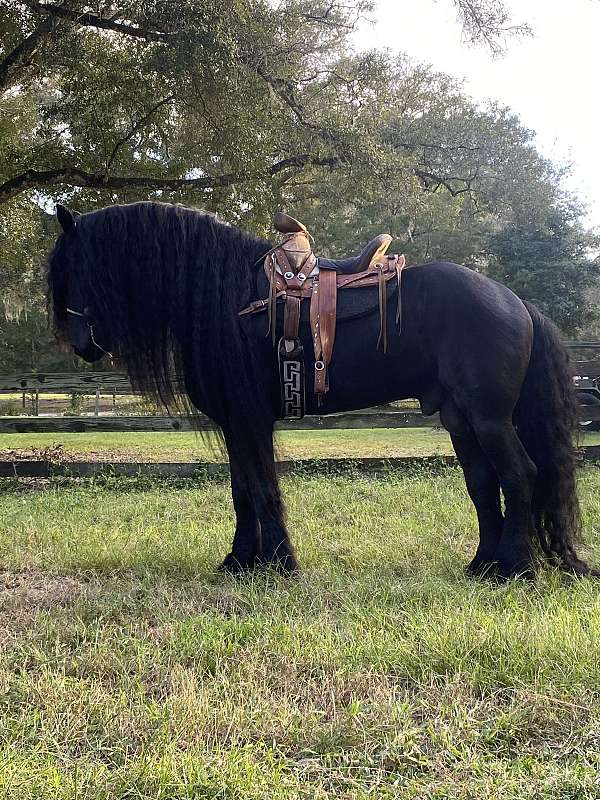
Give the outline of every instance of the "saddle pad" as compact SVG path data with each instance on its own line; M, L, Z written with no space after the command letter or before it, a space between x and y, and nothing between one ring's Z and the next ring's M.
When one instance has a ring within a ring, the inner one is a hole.
M379 313L379 302L378 285L347 288L338 288L337 296L336 319L338 323L363 317L375 312ZM257 288L257 298L267 297L269 293L269 282L263 269L258 271ZM307 298L301 303L300 316L300 323L310 323L310 303ZM388 301L397 295L398 287L396 280L390 280L386 285ZM278 314L283 313L284 300L282 299L277 302Z

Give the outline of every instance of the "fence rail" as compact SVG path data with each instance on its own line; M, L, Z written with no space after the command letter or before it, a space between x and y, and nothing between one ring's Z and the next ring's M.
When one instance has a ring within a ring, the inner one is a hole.
M80 433L103 432L171 432L208 431L214 428L213 423L207 418L202 416L192 419L184 417L152 416L91 416L63 417L56 416L38 417L0 417L0 434L11 433ZM276 426L278 430L323 430L385 428L398 429L432 427L436 427L441 425L438 415L426 416L416 412L353 413L324 416L307 416L301 420L279 421ZM588 421L600 421L600 406L596 407L586 407L580 411L581 419Z
M144 415L136 416L118 416L114 415L98 416L0 417L0 433L47 433L134 432L165 432L204 431L212 430L215 426L207 417L199 416L194 418ZM426 417L416 411L405 412L401 411L372 412L367 411L360 413L354 413L314 416L308 416L300 420L279 421L276 426L280 430L307 430L434 427L441 425L438 414Z
M126 374L113 372L91 372L87 373L23 373L4 375L0 376L0 393L12 393L31 392L68 394L77 392L83 394L95 394L98 389L103 393L112 394L131 395L133 390Z

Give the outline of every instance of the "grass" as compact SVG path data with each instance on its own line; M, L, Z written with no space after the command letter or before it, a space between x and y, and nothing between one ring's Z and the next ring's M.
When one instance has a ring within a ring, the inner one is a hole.
M111 479L26 485L3 481L0 494L0 798L126 800L133 798L224 800L498 798L505 800L599 797L600 594L594 581L569 581L547 570L535 584L494 585L469 581L462 574L476 542L475 520L458 470L432 472L391 473L385 481L350 475L328 477L294 476L283 480L292 531L304 572L294 581L262 573L237 581L213 571L229 547L233 518L227 483L213 479L200 484ZM579 476L587 535L600 562L600 471L588 468Z
M214 452L195 433L165 432L139 432L135 433L11 434L0 434L0 460L16 450L20 457L27 457L48 449L55 450L57 446L67 457L98 460L169 461L222 460L222 456ZM285 459L416 455L452 453L449 436L445 431L431 428L413 429L386 429L307 431L284 431L278 434L280 458Z
M212 451L194 433L166 432L138 432L132 433L0 434L0 460L16 457L40 457L44 451L52 451L56 458L57 450L68 458L83 460L122 461L170 461L221 460L222 456ZM444 430L432 428L397 429L285 431L278 434L279 454L281 459L294 459L340 457L387 457L449 454L453 452L449 436ZM589 433L582 437L582 444L600 444L600 433Z

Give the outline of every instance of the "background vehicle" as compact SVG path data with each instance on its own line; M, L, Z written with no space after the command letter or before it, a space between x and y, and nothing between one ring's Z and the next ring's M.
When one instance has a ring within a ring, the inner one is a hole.
M575 364L576 373L574 379L576 397L581 407L600 407L600 342L565 342L571 352L571 356ZM600 430L600 420L590 420L583 417L580 422L581 428L590 431ZM587 361L579 360L585 357Z

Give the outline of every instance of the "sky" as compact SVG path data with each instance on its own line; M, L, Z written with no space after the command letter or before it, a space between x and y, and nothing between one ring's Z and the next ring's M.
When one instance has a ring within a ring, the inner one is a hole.
M413 60L429 64L464 81L465 91L478 101L492 99L508 106L519 115L524 125L536 132L536 145L543 154L558 163L571 165L571 174L564 184L588 205L587 226L600 226L600 99L597 92L600 79L600 0L508 0L505 4L513 11L515 22L527 22L533 30L533 37L509 40L506 55L494 58L484 47L465 44L452 0L375 0L375 7L369 18L375 23L363 22L355 36L355 44L358 49L386 47L393 51L407 53Z

